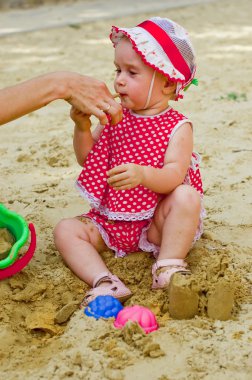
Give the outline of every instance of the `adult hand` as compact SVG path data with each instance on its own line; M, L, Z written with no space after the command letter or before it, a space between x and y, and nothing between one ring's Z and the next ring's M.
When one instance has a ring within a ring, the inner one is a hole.
M116 102L105 84L105 83L90 77L81 75L76 73L65 72L66 79L69 78L68 83L68 93L63 98L76 108L83 112L85 114L93 115L97 117L102 125L105 125L108 121L107 115L110 115L112 124L117 124L122 118L122 109L121 105Z
M104 83L95 79L77 73L69 72L55 72L42 75L6 88L0 90L0 125L8 122L45 106L58 99L63 99L67 101L85 114L95 115L103 125L107 123L107 115L110 115L112 124L118 123L122 118L122 109L120 104L116 103L113 97Z
M108 177L109 177L107 181L109 185L115 189L116 190L125 190L133 188L141 184L143 179L144 173L144 166L138 165L133 163L130 163L126 164L122 164L115 167L107 172Z

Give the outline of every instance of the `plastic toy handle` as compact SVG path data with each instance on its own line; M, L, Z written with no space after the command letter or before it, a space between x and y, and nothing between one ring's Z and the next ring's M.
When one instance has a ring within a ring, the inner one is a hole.
M10 266L17 260L19 251L22 246L26 243L29 237L29 230L28 225L25 220L22 216L8 209L2 204L0 204L0 228L4 227L8 229L10 233L14 236L15 242L9 252L6 258L0 260L0 270Z
M33 256L36 248L36 234L34 225L31 222L28 226L31 234L31 238L29 247L27 251L24 255L10 266L4 269L0 269L0 280L10 277L22 270L25 266L29 263Z

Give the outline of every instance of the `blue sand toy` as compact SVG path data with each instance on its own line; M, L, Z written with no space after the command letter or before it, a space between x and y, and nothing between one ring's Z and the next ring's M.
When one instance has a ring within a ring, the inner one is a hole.
M100 295L102 296L98 296L92 301L91 301L85 309L84 312L87 316L91 316L97 319L102 318L107 318L105 319L118 316L117 315L123 308L122 304L114 297L109 295L103 295L105 296Z

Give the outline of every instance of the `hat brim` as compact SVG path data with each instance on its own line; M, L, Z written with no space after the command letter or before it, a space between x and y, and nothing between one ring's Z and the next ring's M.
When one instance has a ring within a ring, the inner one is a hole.
M162 48L152 36L147 31L140 27L128 28L120 28L112 25L112 28L110 38L114 46L114 48L125 35L129 39L133 47L136 52L140 56L144 63L151 67L170 79L171 81L176 82L184 83L185 79L184 75L174 68L171 62ZM157 44L158 46L158 52L157 49Z
M177 83L176 100L183 97L180 93L191 81L186 81L184 75L174 67L166 53L164 51L162 47L156 40L149 32L142 28L137 26L133 28L120 28L116 26L112 26L110 37L114 47L118 44L123 37L127 37L130 41L133 48L140 57L145 64L157 71L169 79L169 81ZM191 78L193 78L194 72Z

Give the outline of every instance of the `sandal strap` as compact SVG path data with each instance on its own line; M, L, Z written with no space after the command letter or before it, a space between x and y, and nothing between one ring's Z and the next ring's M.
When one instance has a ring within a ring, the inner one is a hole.
M187 267L187 263L182 259L161 259L163 260L158 260L153 264L152 269L152 274L154 274L159 268L171 266L174 267L178 267L182 269L186 268ZM187 271L186 269L185 271Z
M166 288L168 287L173 275L176 273L186 274L185 275L191 274L191 270L187 269L186 270L187 264L183 259L165 259L163 260L158 260L152 267L152 272L153 278L152 289L161 289ZM156 272L160 268L166 268L160 273Z
M90 289L86 294L81 304L81 306L85 306L95 298L100 295L111 295L118 299L122 301L125 300L131 296L132 294L131 292L116 275L114 275L110 272L102 272L94 278L93 285L94 283L93 288ZM99 287L99 285L103 282L110 282L112 286L104 287Z
M105 280L107 280L111 282L112 282L112 277L113 277L112 273L108 271L103 271L105 272L102 272L95 276L94 280L93 281L93 288L94 288L100 285L100 283L105 282Z

